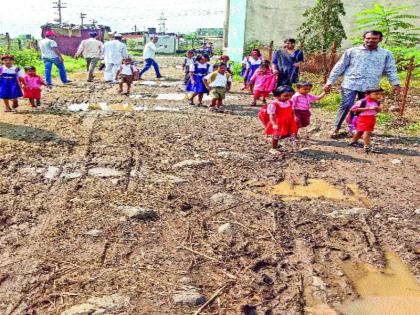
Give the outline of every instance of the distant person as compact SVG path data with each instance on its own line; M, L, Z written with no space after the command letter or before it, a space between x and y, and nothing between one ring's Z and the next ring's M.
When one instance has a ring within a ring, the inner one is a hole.
M196 59L197 60L194 66L190 71L190 79L186 86L186 91L192 93L192 97L188 100L190 105L194 105L194 99L197 95L199 100L198 106L202 106L203 97L205 93L209 93L209 92L204 82L204 77L213 72L213 66L209 62L209 57L206 55L198 55Z
M207 75L204 79L204 83L206 87L210 92L212 97L211 105L209 106L210 110L213 110L217 112L223 112L223 100L225 99L226 93L230 91L232 80L231 74L227 72L227 64L222 63L217 66L216 71Z
M139 79L142 79L143 74L146 72L153 66L156 76L158 79L162 78L159 67L158 63L155 60L155 56L157 51L167 47L166 45L162 46L156 47L156 44L159 40L157 36L152 36L149 41L145 46L143 51L143 55L145 63L145 67L141 70Z
M118 33L114 34L114 39L107 42L103 45L103 49L102 53L105 63L104 78L106 82L119 83L116 79L116 74L118 70L122 63L123 59L128 57L128 50L126 45L122 41L122 35Z
M232 69L232 65L229 63L230 59L231 58L227 55L222 55L219 59L220 61L226 65L226 71L231 75L233 75Z
M380 103L383 97L383 89L379 88L372 89L368 89L366 92L366 98L359 101L351 108L351 112L356 117L354 125L356 131L352 139L351 146L357 146L359 139L363 137L364 149L366 153L372 152L373 153L377 153L371 146L371 134L374 130L376 122L376 117L378 113L381 109Z
M185 75L184 78L184 84L188 84L187 83L190 78L190 68L191 70L194 66L196 59L194 55L194 51L193 50L189 50L188 52L187 50L186 57L182 65L183 70Z
M123 63L119 68L116 74L115 80L119 80L119 88L118 93L123 94L123 89L124 83L127 87L127 90L125 94L125 95L129 95L130 93L131 86L136 77L138 72L137 68L133 65L132 66L132 62L131 58L127 58L129 57L123 59Z
M249 87L251 92L253 92L253 85L249 83L254 74L259 68L263 61L262 56L262 55L259 49L253 49L250 54L246 61L246 68L245 75L246 83L247 87Z
M39 109L41 105L41 90L42 86L46 86L46 83L42 79L36 72L36 68L33 66L27 66L23 69L25 69L25 75L23 79L24 87L24 98L28 99L31 107L35 109Z
M21 86L23 83L24 72L19 68L14 65L15 57L11 55L6 54L1 57L2 64L3 64L0 68L0 99L4 99L3 100L5 107L4 112L11 112L15 110L18 106L18 98L23 96ZM12 103L12 107L10 107L10 100Z
M89 39L82 40L76 53L75 56L76 59L82 56L86 61L86 66L88 74L87 81L92 83L94 76L94 72L97 64L101 57L103 45L102 41L97 40L97 32L89 32Z
M389 81L393 86L393 93L400 93L400 84L397 72L397 68L391 51L378 47L383 38L383 34L379 31L366 31L363 36L364 45L347 49L334 67L324 87L324 91L330 91L333 84L338 80L339 76L343 75L344 77L341 87L341 101L337 115L334 130L331 134L331 138L335 138L339 135L339 131L350 109L354 104L356 97L360 99L364 98L366 90L370 87L375 87L379 86L380 80L384 72L388 77Z
M278 79L277 86L282 86L286 85L291 86L293 84L298 82L299 74L299 68L304 61L304 57L303 52L299 49L295 49L296 40L292 38L284 40L284 48L275 51L273 57L272 61L273 67L273 71L278 74Z
M257 106L257 101L262 97L262 103L266 105L266 100L274 89L276 85L277 81L277 76L273 75L273 74L270 68L270 62L266 59L260 66L258 70L254 74L251 79L249 83L253 86L253 101L250 106Z
M51 73L53 63L58 69L60 78L63 84L71 83L67 78L66 70L64 64L63 58L59 50L58 45L54 39L57 35L52 31L47 31L45 34L45 38L39 41L39 47L41 51L41 56L44 63L45 69L45 77L47 85L50 86L52 85L52 80Z

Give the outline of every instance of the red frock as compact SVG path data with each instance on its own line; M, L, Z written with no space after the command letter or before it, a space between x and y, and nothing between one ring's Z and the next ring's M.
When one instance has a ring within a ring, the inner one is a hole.
M278 128L276 131L273 127L271 121L267 125L265 130L265 134L283 138L293 135L297 134L298 128L294 117L292 103L291 101L283 102L275 100L269 105L274 111L275 119L277 126L278 124ZM267 113L272 113L269 109Z

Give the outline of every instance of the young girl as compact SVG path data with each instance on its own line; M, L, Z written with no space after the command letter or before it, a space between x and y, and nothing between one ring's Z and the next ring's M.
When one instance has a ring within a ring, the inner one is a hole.
M28 100L32 108L37 109L41 106L41 87L46 85L42 78L36 74L36 68L32 66L28 66L24 68L25 70L25 77L23 78L24 86L24 98L30 99Z
M194 56L194 52L193 50L189 50L188 52L187 50L186 57L182 65L183 70L185 74L184 79L184 84L188 84L187 83L190 78L190 69L192 69L193 68L196 61L196 59Z
M273 91L275 99L267 106L267 113L270 117L265 129L265 135L272 135L272 147L270 150L271 154L279 155L280 153L277 148L279 140L285 138L290 137L294 139L298 130L293 113L293 104L291 100L295 90L288 86L282 86Z
M245 76L246 80L246 84L250 87L251 92L253 92L253 85L249 83L251 79L254 74L259 68L262 62L261 54L259 50L260 49L253 49L247 61L246 71Z
M274 76L270 68L270 61L265 60L260 66L253 76L250 81L250 85L254 85L254 92L253 90L254 95L253 100L251 106L256 106L258 100L262 97L263 104L266 104L266 99L273 90L277 82L277 76Z
M14 110L18 107L18 98L23 96L22 92L21 87L24 83L23 81L24 73L20 68L14 66L14 56L10 55L4 55L0 58L3 64L0 68L0 98L3 99L5 107L4 112L10 112ZM10 106L10 99L12 102L12 109Z
M219 59L221 62L222 63L226 65L226 70L231 76L232 74L231 64L229 64L230 58L228 55L222 55Z
M351 108L351 112L355 113L357 116L355 127L356 131L352 139L351 146L356 146L359 139L363 137L364 145L364 149L366 153L370 152L375 153L370 144L371 144L370 138L375 126L377 113L381 111L380 101L382 100L383 96L383 89L379 88L375 89L371 89L366 91L366 95L365 99L359 101Z
M298 128L302 128L306 127L310 125L310 121L311 113L310 111L311 107L311 103L321 100L327 93L323 92L317 96L310 93L312 89L313 85L308 82L300 82L296 84L297 92L293 95L292 99L294 112L296 121Z
M197 56L197 61L194 66L190 71L190 78L188 82L186 87L186 91L192 93L192 97L188 100L190 105L194 105L194 99L197 95L199 101L198 106L201 106L204 94L209 92L205 85L204 81L204 77L213 72L213 68L208 62L209 58L206 54L201 56Z
M135 79L138 74L138 71L134 65L132 65L132 60L129 58L124 58L123 60L123 64L119 67L118 71L117 71L115 80L119 80L119 88L118 93L123 93L123 85L126 84L127 86L127 92L124 94L129 96L132 83Z
M250 55L246 56L245 56L242 62L242 65L241 74L240 74L243 79L243 88L242 86L241 90L245 90L247 86L246 70L247 70L248 59L250 58Z

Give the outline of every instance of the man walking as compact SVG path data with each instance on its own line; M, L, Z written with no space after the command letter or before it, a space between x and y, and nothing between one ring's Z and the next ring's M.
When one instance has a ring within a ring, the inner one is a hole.
M94 71L98 61L100 60L103 45L102 42L96 39L98 33L94 32L89 32L89 39L82 40L78 49L75 55L76 59L82 56L85 58L88 75L87 81L92 83L94 76Z
M39 47L41 52L41 56L44 63L45 73L45 79L48 86L52 86L52 80L51 73L53 63L58 68L59 72L60 78L63 84L66 84L70 82L67 78L67 76L62 56L58 48L57 42L54 39L56 34L52 31L47 31L45 34L45 38L39 41Z
M141 71L139 77L139 79L141 79L143 74L147 71L153 66L153 67L155 71L157 79L162 78L162 77L160 73L159 67L156 61L155 60L155 55L157 50L161 49L161 47L157 48L156 44L158 41L158 37L154 36L152 37L151 37L149 42L145 45L143 52L143 56L145 60L145 66ZM165 48L168 46L162 46Z
M104 77L106 82L119 83L115 78L118 70L122 63L123 58L128 58L128 50L126 45L122 41L122 35L118 33L114 35L114 39L105 43L103 46L103 55L105 64Z
M382 33L378 31L368 31L363 36L364 45L347 49L333 69L324 87L324 91L329 92L333 84L338 80L339 76L344 75L341 90L341 96L342 98L336 118L334 130L330 137L335 138L339 135L339 131L350 109L355 104L356 96L360 99L363 98L366 90L379 87L380 80L384 72L388 77L389 81L393 86L393 93L400 93L400 85L394 58L391 52L378 46L383 37Z

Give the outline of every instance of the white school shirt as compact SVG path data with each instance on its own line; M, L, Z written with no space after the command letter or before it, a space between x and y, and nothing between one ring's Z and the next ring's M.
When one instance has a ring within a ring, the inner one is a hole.
M83 55L84 58L100 58L101 56L102 49L103 45L102 42L94 38L90 38L88 39L82 40L76 54L78 56Z
M105 63L112 64L120 64L122 61L122 59L128 57L128 53L127 46L123 43L118 40L113 40L106 42L103 46L103 52L102 52L104 59Z
M151 41L149 41L145 46L143 51L143 55L144 59L154 59L157 51L164 49L164 47L162 46L156 47L155 43L154 43Z
M45 39L40 40L38 44L41 52L41 57L44 58L50 59L57 58L58 56L54 50L52 49L58 47L58 45L54 40L47 38L43 38Z
M185 58L185 71L188 72L193 71L195 62L195 58L194 57L192 58Z
M207 66L208 68L209 66L207 74L208 73L212 73L213 71L213 66L207 63L206 63L203 64L198 62L196 63L190 68L190 72L194 72L195 70L195 65L197 65L197 69L201 69L202 68L207 69Z
M2 73L9 74L16 74L16 71L17 67L15 66L11 66L13 67L7 68L7 67L3 65L1 68L0 72ZM24 78L25 74L25 73L21 67L17 74L19 78Z
M256 60L251 57L249 57L248 61L246 63L246 67L247 69L250 68L250 65L258 65L256 64L260 65L262 62L263 61L259 58Z
M232 82L231 77L231 76L228 77L226 73L222 75L223 74L218 73L214 81L209 84L210 87L222 87L226 88L228 82ZM205 78L209 82L213 73L209 73Z
M127 75L133 75L137 70L135 66L134 65L130 65L122 64L120 68L120 74Z

